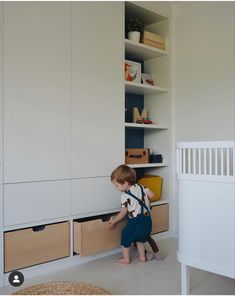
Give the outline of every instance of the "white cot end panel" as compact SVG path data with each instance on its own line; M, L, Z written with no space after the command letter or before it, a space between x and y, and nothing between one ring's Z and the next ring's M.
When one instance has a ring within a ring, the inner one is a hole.
M36 221L57 218L71 215L71 181L66 180L64 181L56 181L40 182L30 183L12 184L4 185L4 226L16 225L24 223L28 223Z
M208 182L189 180L179 180L179 240L178 257L181 263L234 278L235 276L235 199L235 183L224 183Z
M70 42L70 4L61 2L9 2L4 4L4 160L4 182L7 183L44 180L64 179L70 177L70 114L71 110L70 101Z
M101 178L89 178L72 180L72 214L74 215L78 214L93 213L101 211L116 209L120 209L120 195L121 193L116 190L112 184L109 177L103 177Z

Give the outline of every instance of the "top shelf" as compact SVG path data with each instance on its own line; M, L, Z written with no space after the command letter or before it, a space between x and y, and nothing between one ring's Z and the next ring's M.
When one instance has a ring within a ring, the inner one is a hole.
M144 26L146 26L154 23L159 22L163 20L168 19L168 16L164 14L156 12L151 9L146 7L145 3L142 3L142 1L135 3L127 1L125 3L125 11L126 19L128 19L131 17L135 17L141 19L141 20L144 24Z
M136 43L127 39L125 39L125 53L132 56L134 58L140 58L145 60L168 55L168 52L164 50L163 50L150 46L140 43Z

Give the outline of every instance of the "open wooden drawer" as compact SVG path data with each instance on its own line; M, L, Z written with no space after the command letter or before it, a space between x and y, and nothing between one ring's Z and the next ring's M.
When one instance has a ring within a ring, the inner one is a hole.
M99 216L86 219L82 219L74 221L73 226L74 224L74 253L84 256L90 255L116 248L120 246L121 232L125 225L126 221L124 220L118 223L116 228L113 230L108 230L107 224L111 216L115 216L116 214L109 215Z

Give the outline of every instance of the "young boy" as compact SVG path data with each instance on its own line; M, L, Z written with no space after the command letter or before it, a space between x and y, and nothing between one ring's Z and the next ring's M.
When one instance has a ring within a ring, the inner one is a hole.
M121 209L117 216L113 217L109 222L109 228L110 230L114 229L116 224L120 221L126 216L129 218L126 225L122 232L121 238L122 252L122 257L116 262L123 264L130 264L130 255L129 248L131 244L135 242L138 250L139 255L139 259L142 263L146 261L145 250L144 244L150 236L152 225L150 210L149 198L151 198L153 194L151 191L144 189L143 185L136 184L136 174L135 170L125 165L120 165L112 172L111 177L111 181L116 188L122 193L121 200Z

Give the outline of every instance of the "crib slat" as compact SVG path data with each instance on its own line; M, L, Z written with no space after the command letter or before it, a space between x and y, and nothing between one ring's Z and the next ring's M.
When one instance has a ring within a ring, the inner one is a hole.
M218 148L216 148L215 151L215 174L217 177L218 173Z
M213 149L209 148L209 175L212 175L212 150Z
M197 149L193 148L192 150L193 164L193 173L195 176L196 172L196 154L195 156L196 152L195 150Z
M232 162L231 172L231 176L235 176L235 171L234 173L235 165L235 148L233 148L232 151L232 159L231 164Z
M201 148L199 148L198 151L198 163L199 161L198 166L198 173L199 175L202 174L201 169Z
M183 172L182 165L183 167L182 158L182 149L180 149L179 152L179 173L182 173Z
M188 174L191 174L191 150L189 147L188 152Z
M223 148L220 148L221 162L221 176L225 175L224 174L224 159Z
M230 171L229 167L230 163L230 157L229 150L231 149L227 148L226 149L226 175L229 176L230 175Z
M207 149L205 148L203 149L204 155L204 169L203 174L206 175L207 171L206 169L207 165L207 154L206 156L207 152Z
M186 158L185 153L185 149L181 149L183 150L183 164L182 173L185 174L186 172L186 160L185 162Z

